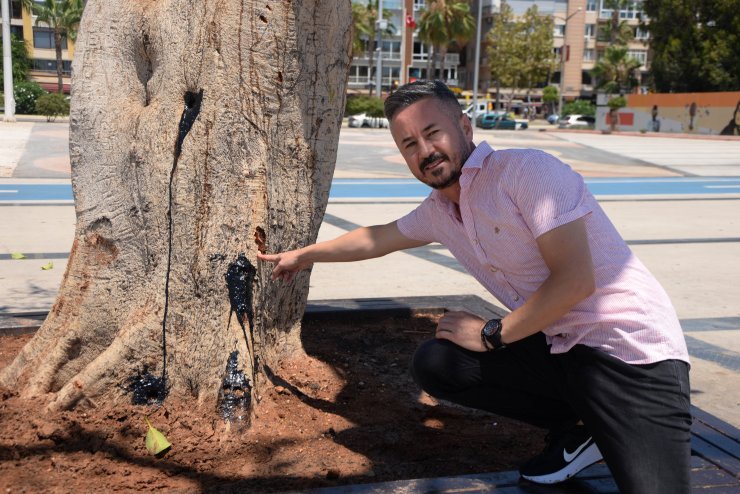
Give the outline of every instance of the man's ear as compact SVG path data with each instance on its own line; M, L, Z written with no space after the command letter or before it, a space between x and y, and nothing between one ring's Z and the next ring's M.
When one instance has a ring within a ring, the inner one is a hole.
M473 129L471 119L465 113L461 113L460 118L460 124L462 128L464 134L468 140L472 141L473 135Z

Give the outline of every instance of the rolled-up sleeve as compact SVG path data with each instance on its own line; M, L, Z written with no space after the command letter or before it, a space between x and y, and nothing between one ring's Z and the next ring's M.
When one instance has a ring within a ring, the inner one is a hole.
M576 220L592 212L594 202L588 200L589 194L582 177L555 157L543 152L532 154L524 165L517 168L517 175L513 181L517 185L512 188L512 198L532 234L536 238L553 229Z

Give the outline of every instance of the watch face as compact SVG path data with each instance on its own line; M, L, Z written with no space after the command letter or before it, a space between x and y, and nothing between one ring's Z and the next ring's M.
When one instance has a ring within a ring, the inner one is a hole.
M492 335L497 331L500 324L500 320L489 320L485 325L483 330L483 334L487 336L491 336Z

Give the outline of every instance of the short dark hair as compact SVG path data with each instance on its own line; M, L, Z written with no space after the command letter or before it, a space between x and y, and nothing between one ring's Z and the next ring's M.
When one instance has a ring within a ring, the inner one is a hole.
M384 112L389 122L402 109L407 107L423 99L432 97L449 104L461 111L459 104L455 95L442 81L436 80L419 80L403 85L386 98L384 105Z

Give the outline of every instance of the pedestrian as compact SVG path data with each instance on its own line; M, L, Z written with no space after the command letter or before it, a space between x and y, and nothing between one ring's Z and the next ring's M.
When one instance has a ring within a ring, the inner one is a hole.
M392 223L356 229L336 239L277 254L258 256L274 265L272 279L291 280L299 270L309 268L314 262L357 261L435 242L445 245L461 264L511 312L502 319L485 320L467 312L447 312L439 321L434 339L422 343L412 358L411 371L416 382L432 396L517 419L549 429L549 443L543 453L520 467L522 477L538 483L559 483L604 457L621 492L634 494L689 493L690 428L688 354L676 314L664 290L631 251L588 190L581 176L551 155L532 149L494 151L485 141L475 146L471 121L461 113L453 93L440 81L418 81L400 87L384 104L393 138L414 177L435 189L414 211Z

